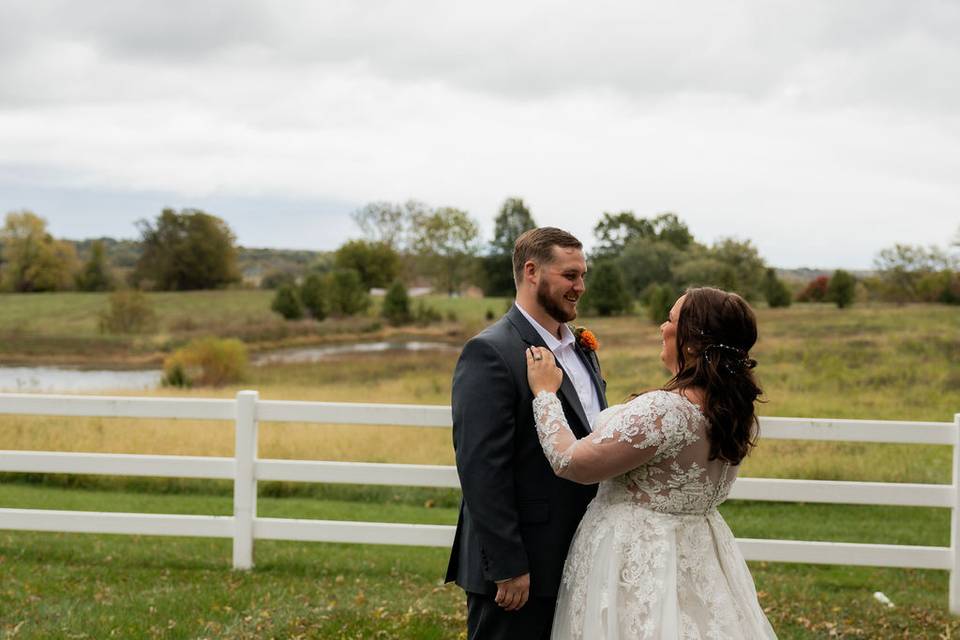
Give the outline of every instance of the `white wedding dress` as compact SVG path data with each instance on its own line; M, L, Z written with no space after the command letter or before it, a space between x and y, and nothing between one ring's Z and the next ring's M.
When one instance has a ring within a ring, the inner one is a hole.
M551 638L555 640L714 639L719 640L776 638L758 602L753 580L731 532L716 508L728 495L738 468L710 458L706 419L698 407L677 393L653 391L602 411L590 436L578 441L567 425L559 399L554 393L541 392L534 401L537 431L545 453L557 475L583 483L602 481L577 530L566 559Z

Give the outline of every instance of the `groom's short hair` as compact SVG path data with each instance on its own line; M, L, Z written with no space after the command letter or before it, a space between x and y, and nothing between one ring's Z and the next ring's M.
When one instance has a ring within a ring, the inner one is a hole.
M550 263L553 259L552 247L582 249L582 243L571 234L561 229L553 227L542 227L529 230L520 235L515 242L513 257L513 266L515 283L518 288L522 280L524 264L530 259L539 265Z

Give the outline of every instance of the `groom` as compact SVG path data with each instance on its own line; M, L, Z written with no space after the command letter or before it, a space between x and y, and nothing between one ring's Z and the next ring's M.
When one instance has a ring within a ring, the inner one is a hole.
M584 292L586 265L580 241L561 229L547 227L526 231L516 240L513 262L517 299L505 316L466 343L455 370L452 389L453 440L463 497L446 580L455 582L467 592L468 640L549 638L563 565L571 539L588 504L596 492L596 486L578 485L555 476L539 445L532 409L533 396L527 382L525 350L533 345L550 348L565 374L558 394L570 427L578 437L586 436L596 415L607 406L596 353L579 345L566 323L576 318L577 302Z

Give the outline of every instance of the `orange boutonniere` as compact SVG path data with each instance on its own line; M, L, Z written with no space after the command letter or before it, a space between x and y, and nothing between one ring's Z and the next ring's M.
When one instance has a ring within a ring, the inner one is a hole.
M600 344L593 332L583 327L577 327L574 331L575 338L580 347L587 351L596 352L599 348Z

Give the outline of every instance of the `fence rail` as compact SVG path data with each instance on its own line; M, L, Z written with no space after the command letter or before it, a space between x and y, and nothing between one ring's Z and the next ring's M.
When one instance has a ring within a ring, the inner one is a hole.
M0 394L0 414L210 420L235 422L235 457L172 456L21 451L0 451L0 472L30 472L226 479L234 480L234 516L165 515L0 508L0 529L92 533L224 537L233 539L233 566L238 569L252 568L254 539L264 539L428 546L451 546L453 526L270 518L256 517L256 483L261 480L459 488L455 467L448 466L260 459L256 457L257 422L298 422L450 428L450 407L438 406L260 401L256 391L240 391L234 399L153 398L18 394ZM745 478L736 480L730 499L933 507L952 509L950 547L940 547L751 539L737 539L747 560L937 569L950 571L949 607L954 614L960 611L960 416L956 415L953 423L793 418L761 418L762 438L948 445L953 447L953 481L950 485Z

